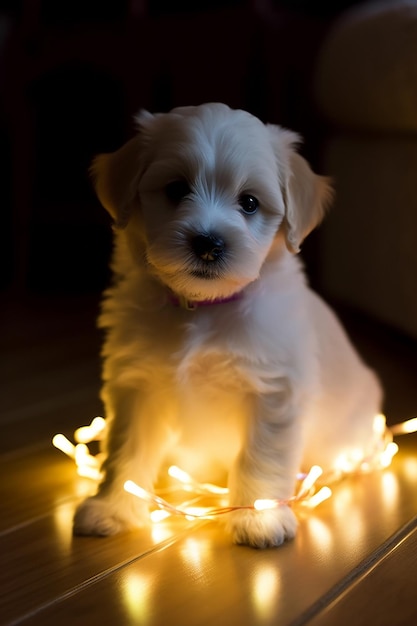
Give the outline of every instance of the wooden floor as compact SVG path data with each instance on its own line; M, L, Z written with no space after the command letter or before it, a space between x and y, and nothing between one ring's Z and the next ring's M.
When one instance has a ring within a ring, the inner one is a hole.
M99 338L93 323L98 303L93 299L79 298L71 300L41 300L28 303L1 302L1 415L0 460L1 464L0 569L0 623L33 625L106 624L122 626L132 624L165 626L234 625L388 626L417 624L417 605L415 586L417 571L417 438L413 434L397 440L401 451L387 471L345 481L335 487L333 497L316 510L301 517L298 538L278 549L260 551L232 545L223 528L216 522L177 520L156 525L153 529L105 539L71 537L71 524L74 507L92 487L88 480L77 478L71 461L51 446L51 436L59 430L71 436L74 428L100 413L98 352ZM349 319L349 326L368 361L378 370L386 388L386 411L391 424L412 416L417 410L417 346L363 321Z

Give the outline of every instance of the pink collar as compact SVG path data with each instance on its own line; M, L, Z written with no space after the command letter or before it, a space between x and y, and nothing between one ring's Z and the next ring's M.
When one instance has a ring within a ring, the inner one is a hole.
M238 292L227 297L223 298L218 298L207 300L189 300L182 296L178 296L172 292L169 292L168 297L170 302L175 306L181 307L187 310L192 311L196 310L197 308L227 303L241 299L243 295L242 292Z

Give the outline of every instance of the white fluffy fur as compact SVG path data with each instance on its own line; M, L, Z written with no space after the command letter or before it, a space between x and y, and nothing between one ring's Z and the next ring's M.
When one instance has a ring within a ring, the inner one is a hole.
M246 112L233 110L222 104L208 104L154 116L144 112L138 116L138 135L115 153L98 156L93 166L98 196L115 221L114 285L107 291L99 324L106 329L103 396L109 427L106 445L105 477L96 495L82 503L75 516L75 533L106 535L146 523L148 507L122 489L125 480L130 479L151 490L162 467L174 461L204 482L228 473L231 505L251 504L256 498L287 498L293 494L296 471L315 463L331 469L340 453L366 446L371 441L373 416L380 410L381 390L374 374L361 362L332 311L308 287L296 254L304 237L319 223L330 195L328 180L315 175L294 148L299 138L288 130L264 124ZM296 535L296 519L291 509L282 507L271 511L233 513L228 522L235 541L259 547L274 546ZM210 278L197 276L194 271L217 262L202 262L190 249L190 237L214 232L226 241L225 259ZM175 304L172 293L195 302L227 297L239 293L239 298L190 311ZM175 180L187 180L191 191L175 205L166 197L165 186ZM238 200L242 194L251 194L260 201L256 214L244 215Z

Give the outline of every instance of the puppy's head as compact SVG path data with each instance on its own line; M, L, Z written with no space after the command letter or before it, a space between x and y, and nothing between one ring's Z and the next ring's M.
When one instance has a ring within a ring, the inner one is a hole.
M230 296L257 278L271 250L285 242L290 252L298 252L300 243L322 218L329 191L326 180L313 174L306 162L293 149L299 138L293 133L276 126L266 125L248 113L219 104L207 104L196 107L177 108L167 114L152 115L144 112L137 117L139 129L138 135L115 153L98 156L93 165L98 196L119 227L124 229L132 257L138 263L146 263L149 270L163 283L178 294L190 299L206 299Z

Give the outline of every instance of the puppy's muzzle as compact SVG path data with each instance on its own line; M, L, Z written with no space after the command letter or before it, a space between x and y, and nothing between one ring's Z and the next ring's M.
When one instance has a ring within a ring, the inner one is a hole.
M220 261L224 255L225 251L225 243L223 239L214 234L201 234L194 236L191 240L191 247L195 255L205 263L212 263Z

